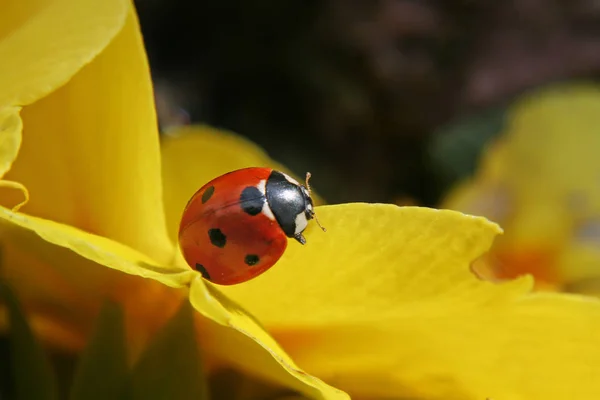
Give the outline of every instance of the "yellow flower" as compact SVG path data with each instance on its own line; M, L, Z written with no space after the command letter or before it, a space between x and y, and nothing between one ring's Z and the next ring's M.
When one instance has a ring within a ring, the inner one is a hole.
M218 173L249 165L277 165L257 148L233 135L198 127L185 128L159 146L148 69L134 11L128 1L55 0L46 4L15 2L0 17L0 66L0 163L4 177L0 211L3 274L17 289L39 333L53 344L81 348L101 301L108 297L124 303L134 354L174 311L182 299L189 299L196 310L199 344L214 363L223 363L317 399L346 399L347 395L330 384L343 389L357 398L504 399L534 399L595 398L600 396L600 383L593 379L600 371L600 349L596 344L600 323L600 304L595 300L556 294L529 294L531 280L527 277L497 285L479 280L469 272L469 264L488 249L500 228L486 220L450 211L388 205L352 204L316 207L319 217L328 230L325 234L312 225L307 232L307 246L291 243L280 263L259 278L231 288L209 284L183 263L174 241L179 212L194 190ZM21 201L26 187L31 200L19 210L10 209Z
M561 84L537 91L522 97L510 107L504 132L486 151L475 177L457 186L448 196L443 205L448 208L485 216L500 224L507 232L495 245L487 260L492 276L510 278L526 273L534 274L540 289L574 290L580 283L600 276L600 253L597 249L600 242L600 164L596 149L600 147L600 136L596 133L600 121L600 87L592 84ZM600 287L587 289L600 294Z

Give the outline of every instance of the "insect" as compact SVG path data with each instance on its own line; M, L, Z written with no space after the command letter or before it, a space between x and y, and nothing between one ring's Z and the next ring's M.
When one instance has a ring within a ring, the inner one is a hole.
M309 183L310 173L306 173L306 183L302 185L286 174L269 168L250 167L233 171L218 177L207 183L193 195L184 209L179 230L179 243L186 262L193 268L199 271L205 279L220 285L232 285L247 281L263 273L275 264L283 254L287 246L288 238L293 238L303 245L307 242L303 234L310 220L314 218L320 228L325 231L316 217Z

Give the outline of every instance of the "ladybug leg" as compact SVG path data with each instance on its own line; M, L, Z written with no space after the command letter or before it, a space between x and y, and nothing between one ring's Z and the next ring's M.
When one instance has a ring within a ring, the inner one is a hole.
M302 234L303 233L299 233L295 235L294 234L294 239L296 239L300 244L304 245L306 244L306 240Z

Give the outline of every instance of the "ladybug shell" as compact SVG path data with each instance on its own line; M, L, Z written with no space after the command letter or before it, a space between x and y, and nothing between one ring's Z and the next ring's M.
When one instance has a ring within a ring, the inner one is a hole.
M204 278L220 285L232 285L249 280L263 273L277 262L287 247L288 238L274 216L265 195L267 181L274 170L266 168L247 168L228 173L212 180L197 191L189 201L183 213L179 233L179 244L185 259L191 267L201 272Z

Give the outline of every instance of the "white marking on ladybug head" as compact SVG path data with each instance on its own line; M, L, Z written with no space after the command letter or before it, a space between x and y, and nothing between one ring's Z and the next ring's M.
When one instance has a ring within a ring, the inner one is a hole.
M299 234L305 230L308 224L308 223L305 212L301 212L296 216L295 221L295 234Z
M300 186L302 192L306 199L306 211L312 213L313 209L312 200L309 192L304 186Z
M288 175L282 172L281 174L285 177L286 180L293 184L298 185L296 186L301 186L297 181Z
M262 213L270 219L270 220L275 221L275 217L267 202L266 201L262 209Z
M266 180L261 180L256 186L263 195L266 195Z
M261 212L270 219L270 220L275 221L275 217L272 211L269 206L267 201L265 201L262 208ZM266 197L266 180L261 180L256 187L257 187L262 194Z

